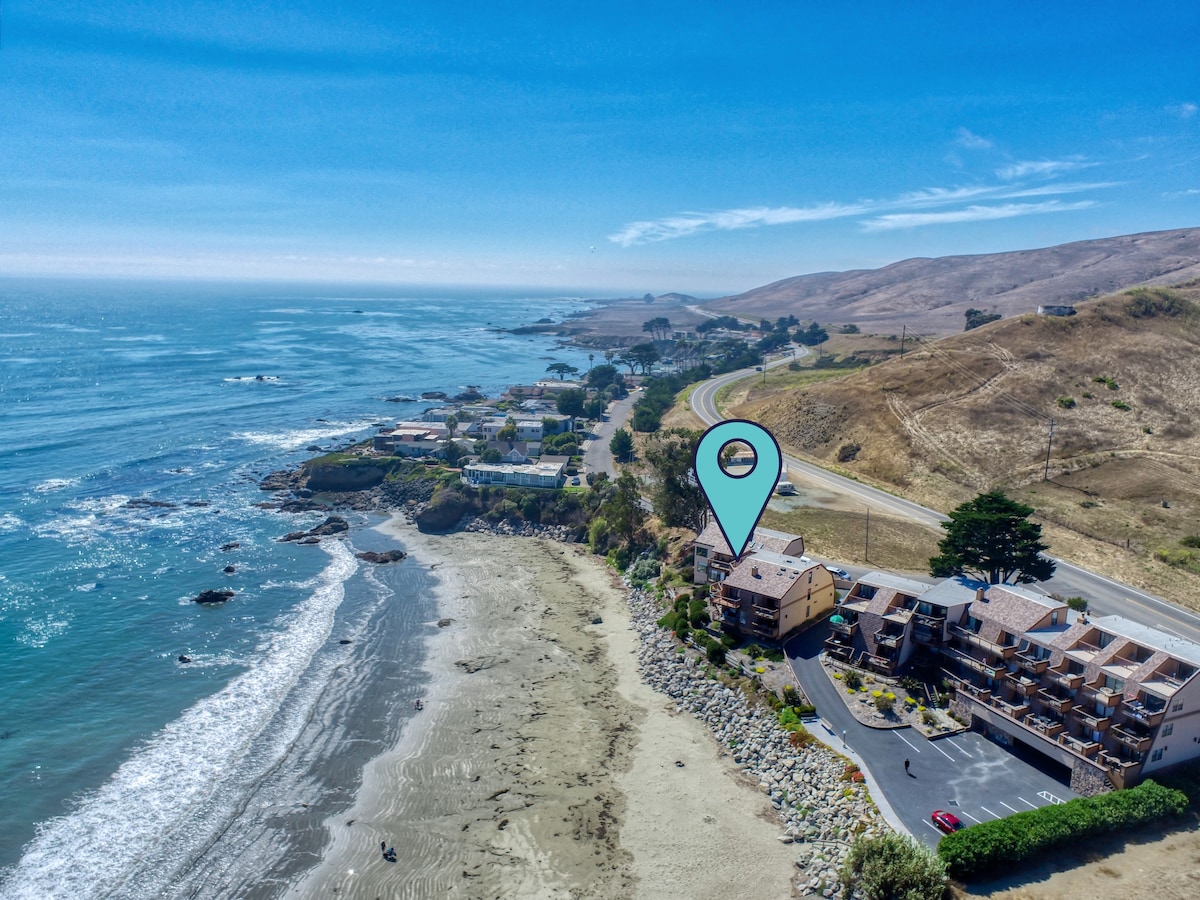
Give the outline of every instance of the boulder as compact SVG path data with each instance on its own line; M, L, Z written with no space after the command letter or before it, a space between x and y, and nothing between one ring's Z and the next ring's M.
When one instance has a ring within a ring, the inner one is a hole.
M406 558L406 552L398 549L393 549L381 553L373 551L366 551L355 553L356 558L365 561L377 564L385 564L400 561Z
M235 596L235 592L231 590L204 590L191 601L202 604L210 604L223 603L231 599Z

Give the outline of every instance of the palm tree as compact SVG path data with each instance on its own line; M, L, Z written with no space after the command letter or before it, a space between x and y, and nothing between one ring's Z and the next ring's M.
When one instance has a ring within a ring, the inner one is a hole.
M459 423L456 417L452 414L445 419L445 423L448 433L449 439L453 440L456 429Z
M595 355L594 353L589 353L588 357L589 363L589 373L590 373Z

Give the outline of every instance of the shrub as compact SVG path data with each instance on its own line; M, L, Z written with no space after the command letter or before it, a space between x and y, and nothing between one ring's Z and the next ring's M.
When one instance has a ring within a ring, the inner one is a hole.
M852 690L856 690L862 686L862 678L858 671L851 669L845 673L844 678L847 688Z
M849 443L841 446L838 451L837 458L838 462L849 462L855 460L861 449L861 445L857 443Z
M887 693L874 697L874 705L878 712L885 713L890 713L893 709L895 698L895 694Z
M792 685L789 684L784 686L782 691L784 700L789 706L798 706L802 701L799 691Z
M1079 596L1075 596L1066 599L1066 603L1070 609L1079 612L1086 612L1089 605L1089 600Z
M848 897L852 892L868 900L937 900L943 896L947 887L947 866L934 852L909 836L897 834L886 834L871 838L856 838L840 874L840 878Z
M726 657L726 649L721 642L711 641L706 649L706 656L709 661L715 665L724 665Z
M1180 815L1188 808L1188 798L1183 792L1170 789L1149 780L1136 787L1015 814L1004 819L987 821L945 836L938 845L938 852L952 877L963 880L987 876L1012 867L1016 863L1056 847L1078 843L1091 836L1118 831L1166 817Z
M926 710L922 714L922 723L931 727L937 725L937 717L931 712Z
M1188 548L1196 549L1200 549L1200 535L1188 535L1181 539L1181 545Z
M1076 406L1076 402L1074 398L1069 396L1061 396L1057 398L1057 404L1062 408L1067 409L1071 409Z
M920 680L915 677L911 676L905 676L899 679L900 686L906 691L911 694L919 694L922 689L922 684Z
M635 586L643 587L651 581L659 576L661 569L660 563L653 559L642 558L636 561L628 570L629 579Z
M1129 404L1122 400L1115 400L1111 402L1112 406L1117 409L1123 411L1128 411L1132 408Z

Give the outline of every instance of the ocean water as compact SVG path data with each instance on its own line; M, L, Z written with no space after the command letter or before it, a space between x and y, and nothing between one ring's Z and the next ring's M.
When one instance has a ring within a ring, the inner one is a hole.
M506 335L494 329L580 310L578 300L490 295L434 296L354 289L26 281L0 281L0 843L0 897L217 895L240 883L236 896L269 895L320 852L322 810L351 798L355 771L396 736L420 690L422 641L434 616L426 575L414 567L365 568L352 555L380 540L369 530L317 547L278 543L278 535L319 522L319 514L289 515L261 509L260 476L311 457L310 446L333 447L373 432L376 424L417 414L431 403L387 403L387 397L477 385L491 397L509 383L541 378L550 359L587 368L586 352L556 347L548 337ZM189 602L201 589L235 589L235 600L213 608Z

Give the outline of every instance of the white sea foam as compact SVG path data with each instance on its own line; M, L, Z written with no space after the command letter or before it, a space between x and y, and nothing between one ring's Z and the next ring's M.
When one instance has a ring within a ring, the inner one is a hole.
M282 630L260 646L254 665L216 694L200 700L134 752L102 788L83 798L73 812L38 825L37 836L26 846L19 862L0 876L0 896L8 900L117 896L144 896L142 879L170 877L167 872L138 873L139 885L129 881L144 860L155 853L187 821L187 840L205 844L225 825L223 815L188 819L221 792L224 777L245 759L256 737L262 733L313 657L328 638L344 592L343 583L357 568L351 551L341 542L325 542L321 546L333 558L317 579L312 594L289 615ZM276 762L272 759L254 760L264 773ZM230 798L229 814L239 798Z
M252 444L268 446L285 450L296 450L336 438L359 432L370 427L375 418L365 419L355 422L330 423L320 427L303 428L281 431L252 431L235 433L232 437Z
M2 513L0 516L0 533L12 532L21 528L24 524L23 520L11 513Z
M33 487L34 493L47 493L59 491L79 484L82 479L78 477L71 478L52 478L44 480Z

